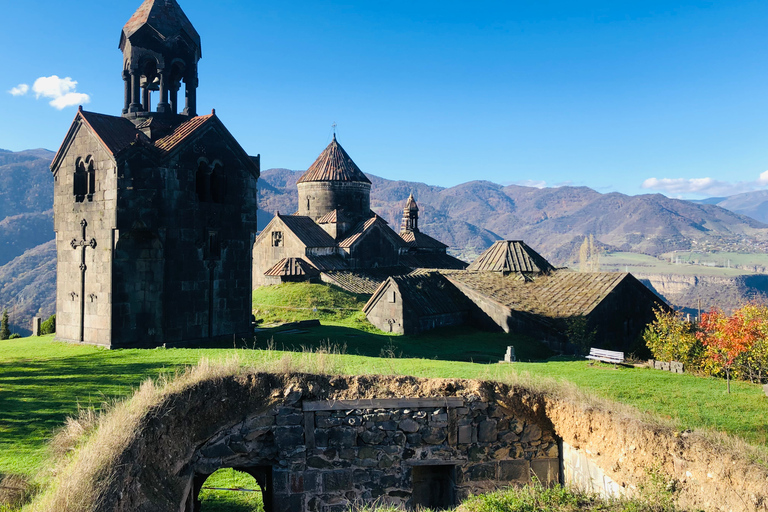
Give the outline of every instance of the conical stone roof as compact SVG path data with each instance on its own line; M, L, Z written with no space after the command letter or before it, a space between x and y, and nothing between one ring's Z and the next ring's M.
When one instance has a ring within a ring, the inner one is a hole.
M337 141L335 135L332 141L309 168L296 183L324 181L341 181L371 183L370 181L349 156Z
M201 45L201 38L179 5L175 0L145 0L125 25L123 31L120 43L120 49L123 50L125 40L129 38L145 26L149 26L159 35L162 40L168 40L184 34L200 49Z

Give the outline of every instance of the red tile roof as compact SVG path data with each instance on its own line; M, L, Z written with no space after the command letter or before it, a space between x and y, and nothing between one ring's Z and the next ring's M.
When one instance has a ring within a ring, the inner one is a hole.
M370 181L349 156L337 141L334 134L333 140L320 155L317 159L299 179L297 183L320 181L346 181L370 183Z
M203 116L199 116L192 118L176 127L169 135L155 141L154 146L166 152L170 152L188 137L204 125L215 116L212 114Z

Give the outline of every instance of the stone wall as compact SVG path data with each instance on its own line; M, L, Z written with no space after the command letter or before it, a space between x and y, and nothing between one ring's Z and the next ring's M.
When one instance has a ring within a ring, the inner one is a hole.
M57 338L72 341L80 341L81 304L84 305L84 338L91 343L109 346L111 335L112 267L114 234L117 222L117 202L116 197L117 181L116 164L97 139L81 122L77 124L72 140L54 175L54 228L56 235L57 267L57 293L56 302L57 324ZM78 161L84 161L89 157L94 162L95 178L95 192L78 203L73 192L75 171ZM72 241L80 241L83 237L82 220L86 222L86 241L96 240L96 248L86 246L85 251L85 293L83 298L80 266L83 248L79 247L73 248Z
M253 472L265 467L271 468L271 484L266 484L275 511L346 511L353 504L377 502L407 507L440 505L416 481L417 474L425 475L430 485L440 485L441 474L447 481L443 482L453 505L471 495L510 485L529 482L534 474L545 484L559 482L559 448L550 428L512 414L497 404L454 397L444 398L304 401L296 394L266 412L251 416L217 435L198 449L192 459L191 468L198 475L207 475L222 467L233 467ZM197 477L198 487L205 480ZM188 510L197 510L191 502Z

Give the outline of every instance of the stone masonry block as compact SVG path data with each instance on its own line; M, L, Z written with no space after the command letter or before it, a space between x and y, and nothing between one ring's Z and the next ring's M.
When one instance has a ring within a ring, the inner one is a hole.
M549 486L559 483L559 459L535 459L531 461L531 472L538 478L542 485Z

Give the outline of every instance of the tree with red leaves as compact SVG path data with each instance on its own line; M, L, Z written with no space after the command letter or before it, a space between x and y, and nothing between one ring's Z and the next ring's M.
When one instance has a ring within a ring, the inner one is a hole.
M714 362L720 365L726 374L728 394L730 391L730 379L731 371L736 360L741 354L749 350L756 339L760 338L760 321L743 308L738 310L731 316L726 316L721 310L714 310L703 314L700 322L701 330L696 334L705 346L707 356Z

